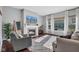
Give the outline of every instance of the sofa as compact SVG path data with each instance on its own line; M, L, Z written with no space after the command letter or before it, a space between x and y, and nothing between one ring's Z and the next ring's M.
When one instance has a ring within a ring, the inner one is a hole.
M53 47L53 51L56 52L79 52L79 31L77 31L73 33L71 37L71 39L63 38L58 37L55 42L54 41L52 45Z
M22 38L19 37L18 39L14 33L11 33L10 35L12 46L13 44L14 51L18 51L22 49L30 47L32 44L32 42L31 37L25 37L25 36Z

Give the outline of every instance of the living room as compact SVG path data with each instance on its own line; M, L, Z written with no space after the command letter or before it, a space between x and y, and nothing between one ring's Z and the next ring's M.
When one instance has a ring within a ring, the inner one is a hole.
M2 50L0 51L7 52L12 52L17 51L17 52L19 51L24 52L22 51L27 52L25 51L30 52L57 52L55 51L62 52L70 52L77 51L77 52L79 51L78 48L79 48L78 45L79 42L78 41L79 36L78 38L79 23L78 25L79 19L79 7L69 6L50 6L52 7L48 6L37 6L39 7L33 6L1 6L1 13L0 11L1 16L0 18L2 18L2 26L1 26L3 30L1 30L2 34L1 33L2 38L1 42L2 48L1 48ZM10 44L10 48L4 47L7 46L7 43ZM65 39L70 39L72 38L74 39L70 41L71 40L65 41ZM68 49L66 49L66 48L70 48ZM72 34L76 34L74 35ZM73 35L73 37L71 36ZM16 38L14 37L16 36ZM65 48L64 50L63 48L64 48ZM14 35L15 33L15 36Z

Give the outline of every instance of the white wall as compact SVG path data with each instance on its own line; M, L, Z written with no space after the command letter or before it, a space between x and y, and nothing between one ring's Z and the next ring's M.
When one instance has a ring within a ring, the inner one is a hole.
M1 52L2 42L2 16L0 14L0 50ZM2 7L0 7L1 12L2 11Z
M24 29L22 30L24 30L24 34L28 33L27 32L26 27L27 26L26 23L26 16L36 16L37 18L37 22L38 26L41 26L43 22L41 21L43 21L43 17L31 11L25 9L23 10L22 11L23 16L22 14L23 20L23 25Z
M13 20L18 21L22 20L21 19L21 13L20 9L18 9L10 7L5 6L2 8L3 12L3 17L2 15L3 19L3 24L5 23L9 23L7 22L12 23L13 23Z
M37 18L37 23L39 27L42 23L42 16L38 15L38 14L31 11L27 10L24 9L24 22L26 22L26 16L36 16Z
M19 21L23 20L22 15L22 13L20 9L18 9L11 7L5 6L2 8L3 12L3 23L7 23L8 22L13 23L13 20ZM38 18L37 22L39 26L42 24L42 16L39 15L33 12L28 10L24 10L23 14L24 12L24 22L26 22L26 16L30 15L33 16L37 16Z
M11 23L12 24L14 20L17 21L22 21L24 24L26 21L26 16L30 16L28 15L33 16L37 16L38 17L37 22L38 26L41 26L42 24L42 16L39 15L31 11L23 9L25 10L23 12L21 9L17 9L12 7L5 6L2 8L3 12L3 17L2 15L3 19L3 22L2 20L3 24L6 23ZM25 28L25 26L23 27ZM27 29L25 29L25 30L26 30Z

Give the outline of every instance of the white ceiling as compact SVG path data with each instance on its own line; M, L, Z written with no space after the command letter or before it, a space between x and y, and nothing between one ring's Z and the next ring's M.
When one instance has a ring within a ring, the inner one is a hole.
M29 10L43 16L49 14L55 13L63 11L77 7L78 6L13 6L14 8L25 9Z

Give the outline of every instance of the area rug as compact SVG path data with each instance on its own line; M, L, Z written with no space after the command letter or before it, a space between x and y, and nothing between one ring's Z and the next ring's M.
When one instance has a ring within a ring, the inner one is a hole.
M55 36L51 36L51 37L43 46L52 50L53 49L52 44L54 42L55 42L57 37Z
M32 52L52 52L53 51L52 44L56 40L56 36L46 35L41 37L41 38L36 38L36 40L34 38L32 42ZM41 39L42 38L42 39Z
M44 35L44 36L36 38L35 42L41 42L43 40L45 40L43 39L49 36L50 35Z

